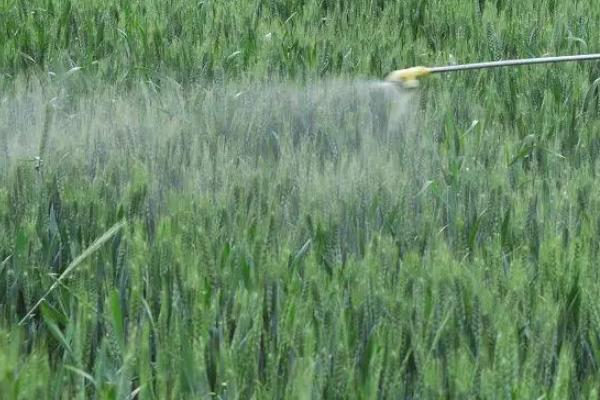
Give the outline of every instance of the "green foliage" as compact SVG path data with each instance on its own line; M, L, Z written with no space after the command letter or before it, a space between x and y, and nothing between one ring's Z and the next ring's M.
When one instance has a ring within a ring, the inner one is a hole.
M256 398L597 398L600 388L600 332L599 281L600 187L598 183L600 67L594 62L468 72L429 78L417 92L405 93L350 76L376 78L399 67L597 51L600 8L594 1L338 1L110 1L0 0L0 287L0 398L97 398L101 399Z

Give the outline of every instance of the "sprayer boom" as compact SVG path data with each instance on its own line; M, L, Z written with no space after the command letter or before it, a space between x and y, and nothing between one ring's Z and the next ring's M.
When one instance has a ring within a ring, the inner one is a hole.
M431 74L468 70L477 69L484 69L511 66L529 65L533 64L552 63L575 61L600 60L600 53L597 54L589 54L565 56L546 57L522 59L505 60L467 64L436 67L423 67L421 66L398 70L392 72L386 77L386 81L401 83L405 86L410 87L418 86L418 79Z

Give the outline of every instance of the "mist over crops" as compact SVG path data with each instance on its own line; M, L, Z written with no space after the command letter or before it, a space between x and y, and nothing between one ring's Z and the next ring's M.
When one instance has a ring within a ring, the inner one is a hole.
M427 78L416 91L403 89L380 80L391 70L416 65L439 65L522 57L599 51L600 5L592 1L338 1L58 1L0 2L0 398L184 399L191 398L258 399L597 398L600 388L599 238L600 63L593 62L467 72Z
M171 82L165 89L143 83L125 93L121 93L113 87L80 96L61 81L42 88L39 82L27 85L15 85L12 91L3 98L1 111L5 129L7 151L11 157L36 156L42 136L48 136L57 149L66 144L80 146L92 138L110 146L118 138L112 137L116 130L128 128L134 136L142 129L147 129L146 140L179 129L196 129L201 137L205 137L210 129L218 130L217 135L227 140L251 142L269 140L278 146L290 140L293 147L319 135L331 138L332 144L336 141L354 142L356 151L361 141L368 138L385 143L404 138L415 125L418 111L418 91L407 91L398 85L376 80L322 79L306 84L278 81L238 84L214 84L185 88ZM67 75L64 80L75 80L79 77Z

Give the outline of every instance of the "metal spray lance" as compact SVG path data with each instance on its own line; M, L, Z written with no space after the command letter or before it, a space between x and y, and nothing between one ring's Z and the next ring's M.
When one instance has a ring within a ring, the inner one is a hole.
M600 54L585 54L581 55L546 57L521 59L505 60L467 64L436 67L430 67L418 66L394 71L387 75L385 80L391 82L399 83L406 87L414 87L418 86L419 78L427 76L431 74L478 69L485 69L501 67L538 64L594 60L600 60Z

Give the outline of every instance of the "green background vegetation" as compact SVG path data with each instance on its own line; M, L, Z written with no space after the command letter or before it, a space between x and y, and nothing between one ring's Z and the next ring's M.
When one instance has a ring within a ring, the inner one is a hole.
M358 79L378 79L391 70L408 66L600 51L600 4L596 1L522 0L190 1L0 0L0 398L157 398L402 398L597 398L600 394L600 280L597 260L600 252L600 99L600 63L593 62L472 72L429 78L416 93L400 95L409 111L397 125L387 123L385 110Z

